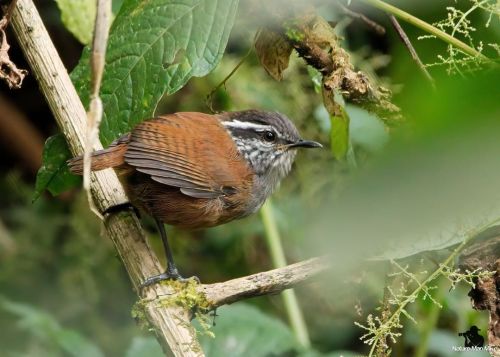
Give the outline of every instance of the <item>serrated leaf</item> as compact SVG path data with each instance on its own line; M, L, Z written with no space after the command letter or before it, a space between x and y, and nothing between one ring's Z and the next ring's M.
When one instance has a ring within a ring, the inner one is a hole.
M105 146L140 122L152 116L158 102L164 93L171 94L183 87L192 76L205 76L215 67L222 57L234 19L238 0L153 0L149 1L125 0L111 28L106 58L106 64L101 91L101 97L104 107L104 113L100 131L100 138ZM86 50L72 76L74 82L84 103L88 104L89 81L88 50Z
M56 195L67 190L72 187L76 186L80 182L80 178L71 174L66 163L67 158L71 156L69 149L63 135L61 134L57 134L47 139L45 144L42 159L42 165L37 174L35 190L33 197L33 202L37 200L44 190L48 190L51 194Z
M172 94L184 86L192 76L205 76L218 64L223 54L234 21L238 0L154 0L148 1L124 0L110 30L105 69L101 90L101 97L104 108L103 118L100 128L100 138L104 146L109 145L114 139L127 132L138 123L152 116L157 105L164 93ZM83 103L88 105L90 75L89 68L89 49L86 48L78 65L72 73L72 79ZM50 177L53 182L65 181L68 177L61 177L66 171L62 170ZM48 156L44 165L53 167L58 165ZM43 182L36 185L42 190L48 185ZM64 161L70 158L69 151L65 151ZM66 188L72 187L74 180L66 183Z
M283 79L283 73L289 65L289 60L293 47L279 34L273 31L265 29L260 31L255 43L255 47L257 55L262 65L269 75L271 75L275 80L279 81Z
M93 27L95 19L96 9L96 0L55 0L61 12L61 19L66 28L83 44L89 44L92 39Z

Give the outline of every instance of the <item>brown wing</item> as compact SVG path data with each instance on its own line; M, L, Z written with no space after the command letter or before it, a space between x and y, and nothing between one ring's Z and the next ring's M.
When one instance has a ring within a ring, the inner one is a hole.
M131 133L127 150L124 156L126 163L134 167L137 171L150 175L153 180L166 185L180 188L181 192L189 196L199 198L213 198L234 193L237 187L248 184L251 179L249 168L238 152L234 143L216 117L200 113L177 113L148 120L138 125Z

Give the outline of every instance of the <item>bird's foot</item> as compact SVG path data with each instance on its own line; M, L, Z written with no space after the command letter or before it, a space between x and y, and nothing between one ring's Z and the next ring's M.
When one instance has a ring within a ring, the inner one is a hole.
M149 277L140 285L140 289L159 283L159 282L167 280L183 282L188 282L192 280L199 284L201 282L197 276L194 276L187 278L182 277L176 269L171 269L173 270L168 270L163 273Z

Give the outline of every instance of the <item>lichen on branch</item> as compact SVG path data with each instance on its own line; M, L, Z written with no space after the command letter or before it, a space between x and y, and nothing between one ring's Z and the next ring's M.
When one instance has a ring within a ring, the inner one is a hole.
M323 75L323 86L332 99L334 92L340 93L346 102L355 104L367 110L375 113L387 122L399 121L402 117L399 108L391 102L391 92L386 88L374 84L366 74L360 71L356 71L350 60L348 52L340 46L339 39L328 22L315 14L309 14L288 21L283 24L283 34L287 40L304 60Z

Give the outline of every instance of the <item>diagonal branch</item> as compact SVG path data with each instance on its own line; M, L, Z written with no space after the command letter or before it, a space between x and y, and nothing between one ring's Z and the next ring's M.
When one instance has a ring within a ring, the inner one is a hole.
M19 0L12 16L12 23L15 34L43 94L53 113L58 125L64 134L73 154L81 154L84 150L87 120L85 110L35 7L32 0ZM158 284L139 291L138 287L146 278L159 273L162 269L155 255L146 242L145 237L137 217L132 210L117 207L125 207L128 200L113 169L91 173L91 190L96 207L101 212L111 212L105 215L104 225L106 233L113 242L131 280L133 287L143 301L157 302L161 296L175 297L178 293L170 284ZM326 268L326 263L321 259L313 259L271 271L233 280L223 283L204 285L197 287L211 303L214 308L218 306L254 296L277 293L298 283L302 282ZM166 354L177 356L203 356L194 328L190 323L191 310L176 304L171 305L151 304L143 304L144 315ZM94 143L93 150L103 148L99 143Z
M197 290L205 295L212 309L220 306L233 303L243 299L257 296L275 294L304 282L311 278L328 269L329 265L326 258L311 258L311 259L279 268L219 283L201 285Z
M72 152L76 155L83 152L86 134L87 116L84 108L61 60L45 28L36 8L31 0L19 0L11 20L15 34L36 79L51 109L58 124L65 136ZM137 217L130 211L115 211L106 217L105 224L106 234L111 238L135 288L148 277L160 273L161 267L155 255L147 244ZM170 352L177 356L203 356L194 329L190 324L188 312L179 307L173 306L168 308L160 308L148 307L145 312L148 320L151 324L159 341L165 352ZM127 198L115 173L111 169L91 174L91 189L96 206L100 212L105 212L110 208L127 202ZM157 296L172 293L168 287L158 285L144 290L141 297L153 299ZM96 142L94 149L103 147Z

